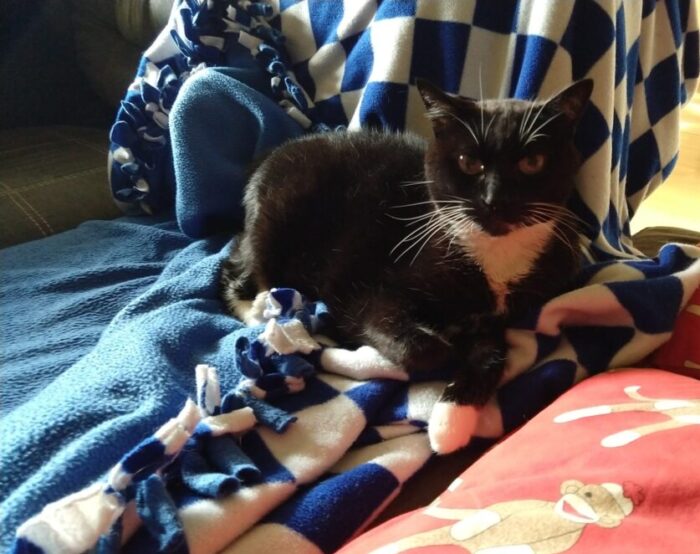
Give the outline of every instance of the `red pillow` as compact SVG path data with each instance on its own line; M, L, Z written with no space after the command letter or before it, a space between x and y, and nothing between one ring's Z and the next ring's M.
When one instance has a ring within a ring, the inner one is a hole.
M700 381L669 372L650 369L633 369L598 375L577 385L517 432L499 444L463 473L431 506L397 518L355 539L341 550L342 554L465 552L487 554L625 553L629 552L686 553L700 551L700 478L697 447L700 442Z
M679 315L670 340L661 347L651 356L651 364L657 367L663 368L700 378L700 287L694 293L684 309Z

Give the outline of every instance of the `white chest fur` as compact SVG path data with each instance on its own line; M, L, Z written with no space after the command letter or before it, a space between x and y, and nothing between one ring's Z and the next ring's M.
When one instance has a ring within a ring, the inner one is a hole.
M531 271L536 260L545 249L553 234L553 221L515 229L508 234L497 236L490 235L476 226L470 226L462 231L459 239L462 247L481 267L496 298L498 311L503 312L506 307L506 298L510 286L526 277Z

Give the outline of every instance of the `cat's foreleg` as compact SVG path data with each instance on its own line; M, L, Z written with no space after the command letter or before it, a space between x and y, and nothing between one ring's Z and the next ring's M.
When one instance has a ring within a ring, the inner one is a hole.
M249 326L257 325L266 321L262 316L265 307L268 294L267 290L260 290L251 271L253 257L250 248L246 243L246 237L242 237L238 246L233 251L230 258L223 263L221 271L221 295L227 309L230 313Z
M495 392L503 374L505 364L506 346L504 338L497 328L491 333L454 339L458 341L470 342L470 346L457 367L452 381L447 385L440 399L434 406L429 420L428 431L431 446L434 451L441 454L451 453L468 444L476 429L481 409Z
M408 338L405 334L400 337L387 335L374 331L371 338L368 342L376 346L365 345L353 350L342 348L331 347L324 349L319 362L326 371L358 380L364 380L380 378L405 381L409 379L410 373L439 368L438 360L441 356L426 356L426 352L438 352L433 343L434 337L425 335L419 330ZM440 341L438 349L443 349L444 345ZM412 344L407 345L405 341Z

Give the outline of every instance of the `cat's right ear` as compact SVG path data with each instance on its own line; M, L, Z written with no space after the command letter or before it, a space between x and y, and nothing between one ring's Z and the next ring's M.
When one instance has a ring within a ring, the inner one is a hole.
M456 111L455 99L443 91L438 87L427 80L418 78L416 81L416 85L426 107L426 115L429 119L434 120L448 117Z
M431 122L435 136L440 137L455 127L456 122L463 122L465 117L468 117L471 112L476 109L475 101L465 97L459 97L445 92L433 84L423 79L417 79L416 84L417 88L420 93L426 108L426 116Z

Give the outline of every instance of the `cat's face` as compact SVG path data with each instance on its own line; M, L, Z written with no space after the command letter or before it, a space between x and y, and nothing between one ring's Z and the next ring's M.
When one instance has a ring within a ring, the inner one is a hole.
M539 223L562 214L556 208L564 205L572 191L573 177L581 163L573 142L574 131L592 92L592 80L584 80L574 84L548 101L494 100L477 101L447 94L425 82L417 83L436 134L427 151L425 165L431 195L437 206L462 207L462 214L490 235L503 235L517 228Z

